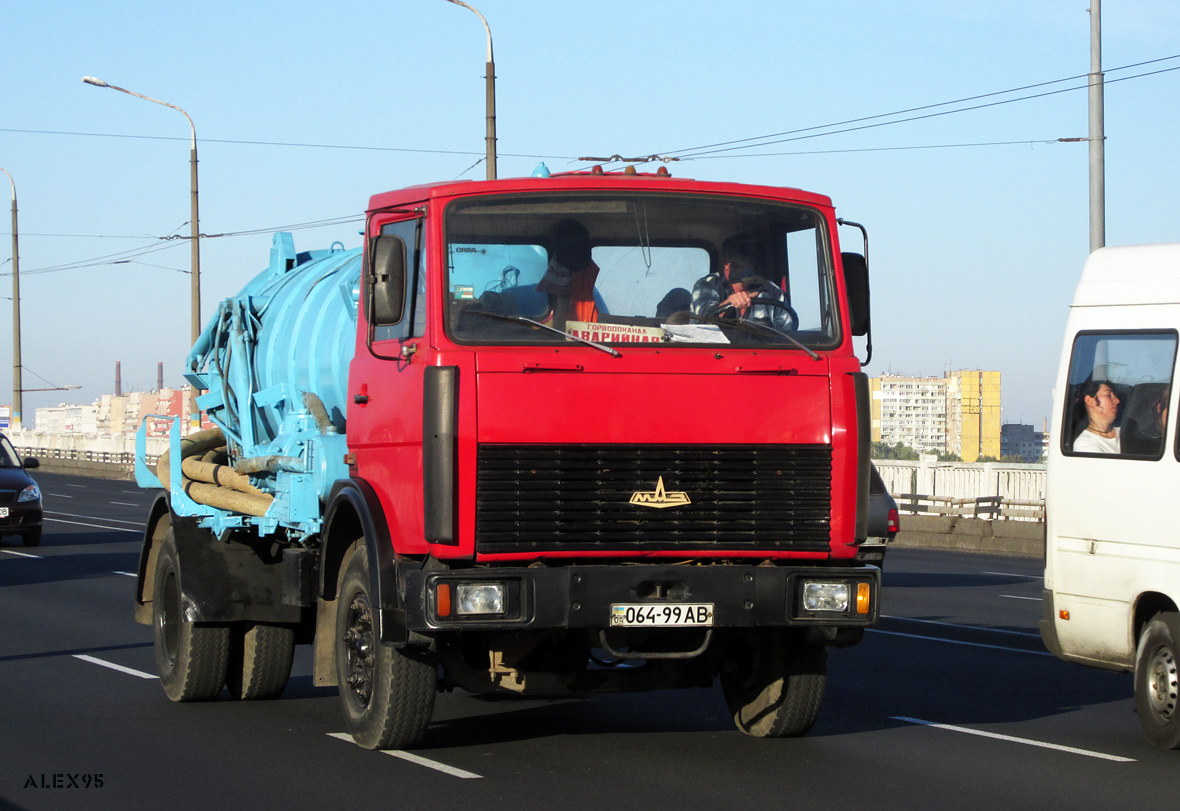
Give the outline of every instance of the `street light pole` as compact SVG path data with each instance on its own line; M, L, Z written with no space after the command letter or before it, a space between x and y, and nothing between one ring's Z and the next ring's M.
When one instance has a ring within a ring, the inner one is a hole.
M193 120L186 111L175 105L110 84L100 79L84 75L82 81L93 86L109 88L173 109L184 115L190 126L191 138L190 152L191 224L191 304L190 345L196 345L201 331L200 278L197 150L197 142ZM194 426L199 424L199 411L195 402L196 388L191 388L192 397L190 404L190 424Z
M447 1L468 9L477 15L485 27L487 38L486 71L485 77L486 115L486 151L487 179L492 180L497 179L495 91L495 71L492 38L490 27L482 14L476 9L462 0L449 0Z
M11 430L21 430L22 396L21 369L22 368L21 353L20 304L19 287L18 209L15 182L10 173L0 168L9 179L12 186L11 225L12 230L13 300L13 408L10 423Z
M1101 62L1101 0L1091 0L1089 12L1091 19L1091 70L1088 78L1089 208L1090 232L1090 252L1105 246L1104 134L1104 79Z

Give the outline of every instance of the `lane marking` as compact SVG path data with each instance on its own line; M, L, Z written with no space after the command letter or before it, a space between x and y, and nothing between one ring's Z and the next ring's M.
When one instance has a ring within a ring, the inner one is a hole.
M88 486L84 485L67 483L66 486L71 487L82 489L84 489Z
M995 572L985 571L980 573L986 575L1002 576L1026 579L1041 580L1043 579L1043 575L1034 575L1032 576L1028 575L1000 572Z
M1047 651L1038 651L963 641L943 638L933 637L869 628L867 632L922 640L1005 651L1052 657Z
M1132 762L1137 762L1135 759L1067 746L1029 739L957 726L937 723L909 717L892 717L893 720L988 738L1043 748L1123 763Z
M28 558L37 559L43 559L43 556L33 554L14 551L5 549L0 551L11 555Z
M114 571L113 574L126 576L131 577L137 577L137 574L128 572L118 571Z
M49 521L57 523L84 526L112 531L119 531L141 535L143 530L136 530L119 527L114 527L98 524L74 521L69 521L56 518L43 517L43 521Z
M448 774L452 776L464 779L482 779L481 775L470 772L413 754L400 750L378 750L383 754L402 759L414 764L418 765ZM327 733L329 737L355 744L352 736L346 733Z
M155 674L150 674L103 660L84 654L75 654L74 658L130 675L139 677L143 679L149 679L154 680L158 678Z
M1040 602L1042 598L1040 597L1032 597L1012 595L1006 595L1002 594L998 597L1004 598L1021 600L1036 601Z
M112 505L123 506L138 507L142 505L135 503L124 502L110 501L109 504Z
M64 516L72 518L83 518L93 520L97 520L131 525L140 527L144 527L144 520L136 521L115 519L111 519L103 517L84 514L74 514L55 511L49 511L45 513L51 515Z
M951 623L943 621L896 616L897 615L881 615L883 619L899 620L911 622L929 624L947 627L989 632L1020 636L1040 639L1040 633L1023 632L979 626Z
M71 499L75 497L70 495L55 493L48 493L47 491L46 495L55 498L60 498Z

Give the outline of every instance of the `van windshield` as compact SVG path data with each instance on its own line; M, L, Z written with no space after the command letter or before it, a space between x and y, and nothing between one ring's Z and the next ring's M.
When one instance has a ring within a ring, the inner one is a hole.
M452 203L446 210L447 333L460 342L513 344L562 342L561 336L530 321L598 343L727 344L787 348L830 348L840 341L829 235L818 210L756 199L667 194L566 194L484 197Z

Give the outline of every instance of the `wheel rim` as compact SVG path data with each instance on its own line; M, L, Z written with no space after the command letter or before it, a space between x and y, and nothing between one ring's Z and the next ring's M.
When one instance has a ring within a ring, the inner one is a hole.
M157 615L157 622L159 630L159 637L163 644L163 650L169 663L174 663L178 657L179 639L179 592L177 579L175 572L169 571L166 576L161 595L162 604Z
M1175 658L1170 648L1162 646L1154 652L1147 670L1147 695L1153 713L1162 720L1169 721L1176 712L1178 696L1180 692L1180 679Z
M347 625L342 639L346 651L348 675L345 680L352 698L361 708L367 707L372 693L374 666L372 620L367 596L363 593L358 593L353 598L348 609Z

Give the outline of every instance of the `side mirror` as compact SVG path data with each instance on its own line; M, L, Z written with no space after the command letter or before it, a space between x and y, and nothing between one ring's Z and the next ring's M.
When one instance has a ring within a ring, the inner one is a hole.
M845 252L841 254L850 313L850 328L853 336L863 336L868 334L870 321L869 286L867 263L863 254Z
M387 326L399 323L403 316L407 257L406 243L399 237L392 235L380 235L373 240L368 284L370 300L369 317L371 326Z
M34 457L25 457L23 460L23 467L27 469L39 468L40 464L38 458Z

